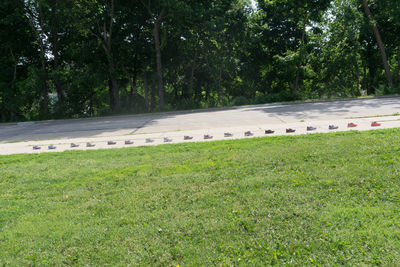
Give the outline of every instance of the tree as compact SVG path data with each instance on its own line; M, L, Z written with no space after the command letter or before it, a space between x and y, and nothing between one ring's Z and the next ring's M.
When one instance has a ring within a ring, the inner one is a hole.
M34 102L37 98L36 75L36 68L39 65L36 59L39 57L37 44L35 44L37 36L33 30L25 12L25 2L17 0L5 0L0 3L0 105L0 121L10 121L19 120L27 116L32 119L33 115L28 112L37 112Z
M373 16L369 8L367 0L362 0L362 1L366 16L367 16L372 26L375 37L379 47L383 65L384 66L387 82L390 87L393 87L393 80L389 65L384 44L382 40L381 35L378 28Z
M2 121L69 117L94 116L118 112L133 112L204 107L233 104L261 103L299 99L341 96L356 96L361 94L392 93L391 85L400 87L400 4L391 0L310 0L258 0L256 9L252 7L250 0L138 0L132 1L110 0L4 0L0 4L0 108Z
M108 69L108 74L110 82L110 106L112 110L120 110L121 108L119 90L117 81L118 71L116 68L115 53L113 45L113 41L115 33L115 24L118 20L116 9L115 0L108 0L96 1L87 0L83 1L76 1L74 10L75 22L75 28L89 38L91 36L97 40L105 55Z
M293 97L297 97L300 83L300 79L304 76L304 68L307 63L307 49L308 35L307 28L313 28L321 20L324 13L330 4L330 0L298 1L283 0L277 1L258 0L258 6L260 11L257 20L259 25L262 25L261 30L263 35L262 39L264 43L262 48L265 52L266 62L270 63L274 62L278 67L264 66L264 77L270 80L280 80L275 83L278 88L289 88Z

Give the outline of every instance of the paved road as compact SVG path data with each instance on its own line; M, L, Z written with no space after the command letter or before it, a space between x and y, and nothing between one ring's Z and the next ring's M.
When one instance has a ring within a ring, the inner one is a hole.
M143 141L145 137L160 138L164 136L180 137L186 134L199 135L199 139L205 133L220 133L226 131L240 132L245 129L254 130L268 128L281 129L292 127L300 127L305 128L306 125L319 125L326 128L328 124L335 123L339 124L351 121L369 121L373 118L387 121L386 126L391 127L400 127L398 117L377 117L384 115L392 115L400 112L400 97L363 99L340 101L290 104L271 104L236 107L224 109L201 110L189 112L176 112L96 118L19 123L0 124L0 154L31 152L33 143L45 145L49 142L57 144L72 142L101 141L113 139L118 140L130 139ZM13 145L9 142L20 142ZM26 149L21 149L24 144Z

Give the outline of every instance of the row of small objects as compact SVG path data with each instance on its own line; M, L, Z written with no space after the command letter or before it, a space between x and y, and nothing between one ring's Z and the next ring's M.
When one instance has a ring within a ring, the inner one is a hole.
M331 130L335 130L339 128L338 126L334 125L329 125L328 129ZM348 123L347 127L349 128L353 128L358 126L357 124L353 123ZM285 133L293 133L297 130L291 128L287 128ZM255 134L250 131L246 131L245 133L244 131L244 136L252 136ZM213 139L213 136L207 134L202 137L206 140L211 139ZM307 131L313 131L317 129L316 127L311 126L307 126ZM87 141L86 146L87 147L93 147L97 146L93 143ZM134 144L134 142L130 140L127 140L123 143L126 145L130 145ZM165 137L164 140L165 144L166 143L174 141L171 138ZM371 125L372 127L381 126L381 124L377 122L372 122ZM153 143L155 139L148 138L144 140L147 143ZM71 143L70 146L72 148L76 148L80 146L80 145L75 143ZM270 130L265 130L265 134L271 134L275 133L275 131L268 129ZM228 133L224 133L224 137L233 137L232 133L226 132ZM184 136L184 140L192 140L194 136ZM118 143L114 141L109 141L108 140L107 145L115 145ZM49 145L48 148L50 150L55 150L57 146L51 145ZM39 150L42 148L39 146L35 146L34 145L33 150Z

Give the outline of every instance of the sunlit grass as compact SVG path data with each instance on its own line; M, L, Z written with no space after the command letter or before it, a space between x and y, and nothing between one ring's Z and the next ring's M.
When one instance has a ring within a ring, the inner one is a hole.
M274 264L367 265L376 264L397 265L400 259L400 130L393 129L367 132L353 132L283 137L276 137L118 149L113 150L77 151L49 154L0 156L0 263L14 266L43 265L79 265L190 266L230 265L261 266Z

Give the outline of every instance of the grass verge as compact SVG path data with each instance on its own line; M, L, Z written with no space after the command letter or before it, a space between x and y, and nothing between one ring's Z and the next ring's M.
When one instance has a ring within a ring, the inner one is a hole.
M239 265L248 266L317 264L322 265L397 265L400 259L400 129L365 131L262 138L105 150L0 156L0 263L6 265L102 265L179 266Z
M370 118L374 118L389 117L394 116L392 117L399 116L400 116L400 113L392 113L394 114L382 115L369 116L355 117L347 117L344 119L355 119Z

